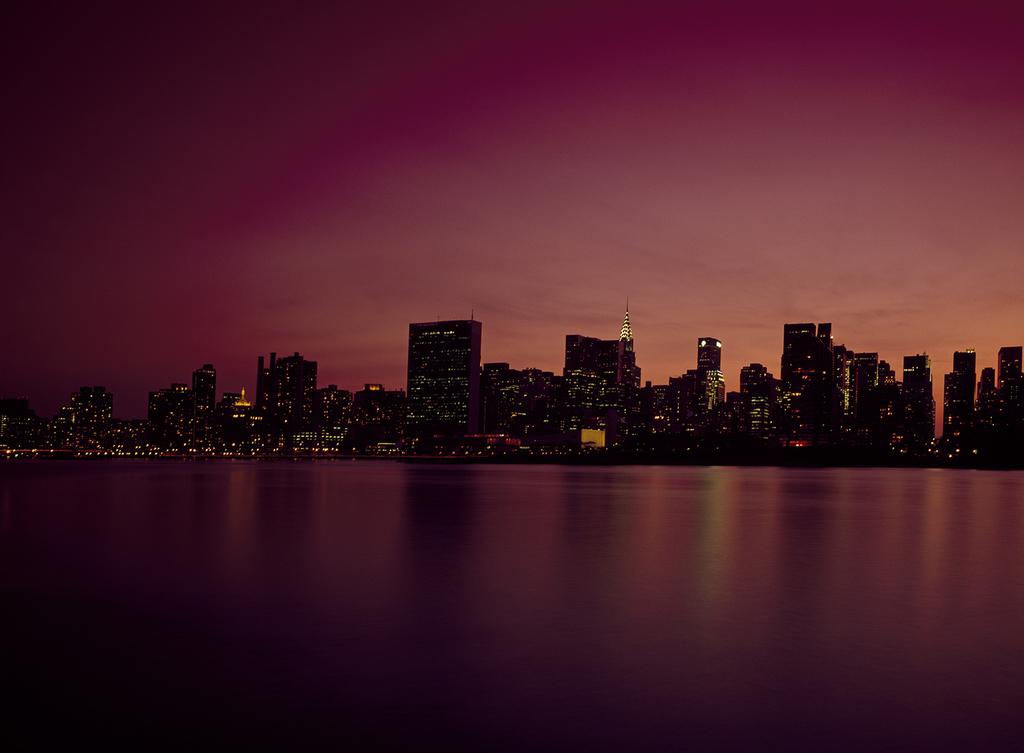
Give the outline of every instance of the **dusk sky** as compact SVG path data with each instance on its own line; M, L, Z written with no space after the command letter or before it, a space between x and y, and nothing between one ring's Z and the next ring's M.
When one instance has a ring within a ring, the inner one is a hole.
M2 396L25 396L47 416L81 384L103 384L115 393L115 416L143 417L148 390L190 380L191 370L208 361L218 368L218 391L253 387L257 354L299 352L319 362L319 381L354 389L369 381L404 388L408 322L474 316L483 322L483 359L560 371L566 333L616 338L628 296L642 378L659 383L694 366L697 337L720 337L728 390L737 389L740 366L761 361L778 377L784 321L832 321L836 343L879 353L899 370L903 354L930 353L938 389L956 348L976 347L980 367L994 365L997 348L1024 340L1024 3L833 4L717 3L661 6L579 3L325 5L321 11L236 9L36 10L5 22L3 233L4 260Z

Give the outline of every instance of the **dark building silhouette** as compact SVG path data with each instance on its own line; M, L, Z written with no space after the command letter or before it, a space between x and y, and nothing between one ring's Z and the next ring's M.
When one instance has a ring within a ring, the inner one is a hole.
M738 432L764 442L774 439L776 432L778 383L765 366L756 362L742 368L740 372L740 391L738 395Z
M47 424L31 410L27 399L21 398L6 398L0 400L0 449L25 449L43 447L47 442Z
M989 434L995 427L998 418L999 406L999 398L996 383L996 370L992 367L986 367L981 370L978 385L975 418L975 427Z
M640 426L643 433L649 435L662 434L668 431L668 418L666 414L666 407L667 385L653 385L649 379L639 391Z
M963 436L973 425L975 415L975 395L977 379L976 362L976 354L974 350L966 350L953 353L953 370L944 376L943 399L943 438L949 440L956 440Z
M212 437L211 432L211 423L214 417L214 412L216 404L216 370L212 364L207 363L192 373L192 393L194 401L192 432L192 445L197 449L205 446Z
M693 434L697 427L697 407L699 391L699 375L697 370L690 370L678 377L670 377L665 390L664 409L668 433L673 434Z
M195 408L194 413L197 418L202 418L212 413L216 403L216 370L212 364L207 363L192 373L192 391L195 402Z
M481 380L483 429L484 434L516 434L517 421L525 415L525 400L522 371L511 369L508 363L484 363Z
M560 416L557 398L560 379L551 372L533 368L519 370L510 368L507 363L489 363L484 365L481 381L483 432L488 435L507 435L520 438L554 434L560 432Z
M1000 405L1001 421L1008 428L1017 428L1024 424L1024 380L1022 374L1022 346L1000 348L998 355L998 396Z
M480 407L481 346L482 323L474 320L452 320L409 324L406 436L414 444L430 438L452 438L481 432Z
M878 383L874 394L873 405L876 411L874 419L873 446L877 449L889 451L902 451L908 449L906 413L906 399L904 393L904 385L897 380L895 371L886 360L878 360ZM929 441L934 434L934 397L929 401L932 425L927 430ZM923 451L927 445L921 445L916 449Z
M627 305L617 344L617 371L616 376L618 392L618 409L620 416L619 434L623 436L634 435L640 431L640 416L639 393L641 382L641 371L636 362L634 337Z
M195 414L195 398L192 389L185 383L173 383L170 387L149 392L147 418L152 431L151 438L153 444L165 450L182 451L191 446L193 437L193 425Z
M622 409L618 377L620 371L619 358L620 340L606 340L578 335L566 335L565 356L563 371L563 413L561 423L563 432L574 433L582 429L602 429L612 436L616 433Z
M858 352L848 356L849 380L849 417L846 423L848 436L852 444L865 447L886 444L879 441L879 423L882 403L879 356L877 352Z
M903 396L905 404L905 424L906 428L904 440L909 450L922 451L928 447L934 438L935 428L935 403L933 393L930 358L924 354L905 356L903 362Z
M1022 377L1022 345L1012 347L1001 347L998 353L998 389L1002 392L1008 388L1019 383Z
M721 366L722 344L717 338L706 337L698 338L697 357L697 368L701 370L714 370L721 371Z
M697 428L703 430L714 430L720 428L716 424L716 414L720 406L724 404L726 395L724 375L721 369L722 343L716 338L704 337L697 340L697 368L694 373L694 396L693 415Z
M106 447L113 420L113 395L102 386L84 386L70 396L70 404L61 408L54 420L53 438L55 446L87 450L100 450Z
M525 437L538 437L557 434L559 430L560 407L557 398L561 387L562 377L551 372L535 368L528 368L521 371L521 381L524 399L525 414L522 421L521 435Z
M385 448L396 448L403 438L407 409L407 400L405 392L401 390L385 390L381 383L365 384L364 389L353 393L351 420L349 433L346 439L346 446L356 451L365 452L375 452Z
M1021 354L1024 349L1019 345L1012 347L999 347L999 398L1014 410L1019 411L1022 399Z
M261 354L258 358L256 381L255 408L268 413L276 403L276 392L273 388L273 384L276 365L276 352L270 352L269 367L265 365L264 358Z
M979 407L989 404L995 401L998 394L996 384L996 373L994 368L990 367L984 367L981 372L978 386L977 403Z
M831 324L798 323L784 325L783 353L781 363L782 399L785 410L784 435L786 443L795 446L804 446L828 444L834 440L835 416L839 406L833 371L834 367L832 349Z
M353 396L351 392L339 389L337 385L331 384L315 392L312 425L316 432L315 445L322 450L338 451L344 449L352 411Z
M317 387L317 362L305 359L296 351L292 356L275 359L271 354L271 389L268 394L273 406L273 414L286 436L307 430L312 426L314 399Z
M637 366L633 332L628 307L625 312L618 339L606 340L578 335L567 335L561 387L561 427L563 432L574 434L584 429L604 430L606 444L616 444L625 438L640 431L640 397L641 369Z
M832 349L833 359L833 391L837 400L836 413L838 424L837 429L843 440L847 442L853 442L855 427L854 381L855 377L855 353L842 345L833 345Z

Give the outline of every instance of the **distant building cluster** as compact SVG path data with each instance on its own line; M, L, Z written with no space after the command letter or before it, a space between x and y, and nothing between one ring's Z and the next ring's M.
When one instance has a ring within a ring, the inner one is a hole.
M388 390L376 383L355 392L317 384L317 363L299 355L258 357L255 394L225 392L217 399L217 371L211 363L194 370L191 383L176 383L150 393L146 420L118 421L113 418L113 396L101 386L80 388L50 421L36 416L25 399L0 400L0 449L9 454L40 451L121 456L184 455L552 455L601 451L657 457L699 452L754 453L775 448L819 447L912 458L984 457L1024 449L1024 389L1021 346L1001 348L996 368L978 369L973 350L954 352L951 371L944 378L942 434L936 439L931 359L923 354L904 356L901 375L875 352L859 352L834 343L831 324L785 324L779 377L757 362L741 368L738 391L728 391L722 369L722 341L712 336L697 337L695 367L658 385L642 381L628 309L616 340L567 334L561 374L534 368L514 369L504 362L481 363L482 323L474 320L441 321L409 325L407 390Z

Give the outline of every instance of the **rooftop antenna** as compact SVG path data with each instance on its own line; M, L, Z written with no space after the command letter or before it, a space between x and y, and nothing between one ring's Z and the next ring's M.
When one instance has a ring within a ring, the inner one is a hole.
M475 308L471 308L471 321L475 321Z

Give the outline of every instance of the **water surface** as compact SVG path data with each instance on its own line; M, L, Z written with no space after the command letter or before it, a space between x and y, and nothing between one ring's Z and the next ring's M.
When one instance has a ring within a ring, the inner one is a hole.
M427 466L368 461L323 463L28 462L0 464L0 660L16 701L6 704L3 736L40 745L59 729L135 743L213 741L297 747L325 740L347 749L586 750L984 750L1016 744L1024 716L1024 474L920 469L829 469L507 466Z

